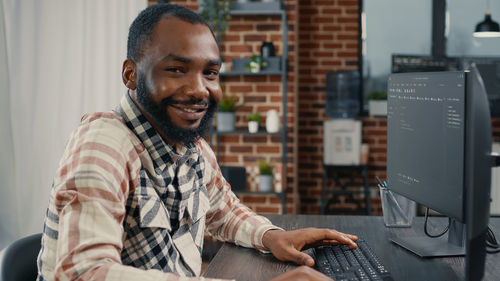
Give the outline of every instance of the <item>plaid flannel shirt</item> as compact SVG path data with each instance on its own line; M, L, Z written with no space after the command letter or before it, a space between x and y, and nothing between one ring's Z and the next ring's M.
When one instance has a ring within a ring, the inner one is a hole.
M80 125L73 133L60 163L60 167L55 177L47 210L42 240L42 247L38 258L39 280L175 280L200 279L201 257L205 229L217 239L263 250L262 237L267 230L276 228L265 218L257 215L239 202L222 175L210 146L202 138L190 147L180 146L175 149L166 143L141 113L127 94L122 99L120 107L115 112L95 113L84 117Z

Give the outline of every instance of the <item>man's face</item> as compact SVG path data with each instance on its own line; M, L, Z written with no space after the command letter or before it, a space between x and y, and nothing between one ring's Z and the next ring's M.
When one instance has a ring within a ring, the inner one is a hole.
M206 25L189 23L174 17L169 17L160 20L154 30L151 42L143 47L143 56L137 64L137 80L136 101L152 120L153 126L170 141L187 143L192 142L199 136L205 133L210 124L210 120L221 97L221 91L218 74L220 64L218 47L212 34Z

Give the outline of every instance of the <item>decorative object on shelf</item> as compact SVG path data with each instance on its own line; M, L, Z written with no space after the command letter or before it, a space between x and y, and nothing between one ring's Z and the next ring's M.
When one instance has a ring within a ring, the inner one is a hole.
M371 92L368 96L369 102L369 115L372 116L386 116L387 114L387 93L385 92L373 91L375 92Z
M492 20L489 5L489 0L487 3L487 7L484 20L483 21L478 23L475 28L475 32L473 34L474 37L479 38L487 38L500 37L500 27L498 23Z
M272 42L266 41L264 41L261 46L260 50L262 59L266 59L270 57L274 57L276 56L275 52L275 48Z
M263 61L261 60L260 68L260 72L264 71L267 72L273 72L278 73L281 69L281 57L269 57ZM235 72L250 72L251 70L250 66L251 60L251 58L233 58L232 61L232 71ZM258 60L255 57L254 61Z
M279 113L275 110L273 109L266 112L266 128L267 132L271 133L275 133L279 131L279 126L280 120L278 114Z
M217 38L220 44L224 40L225 34L228 24L228 20L231 18L230 11L232 0L204 0L200 2L200 10L199 14L209 25L216 34Z
M247 66L245 68L246 71L249 71L253 73L257 73L261 71L261 68L265 68L267 66L267 62L263 61L261 56L253 55L250 59Z
M252 114L248 116L248 129L250 133L257 133L259 128L259 125L261 120L261 116L260 114L256 112L257 113L252 113Z
M240 108L244 104L237 104L238 98L233 95L227 95L223 88L223 95L219 103L217 117L217 131L221 132L225 132L234 131L235 117L235 111Z
M265 160L260 160L258 161L259 175L259 191L262 192L272 192L273 190L273 166Z

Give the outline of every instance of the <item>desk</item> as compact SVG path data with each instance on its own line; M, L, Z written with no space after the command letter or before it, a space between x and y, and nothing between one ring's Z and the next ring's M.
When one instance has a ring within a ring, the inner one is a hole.
M423 259L416 256L387 240L388 235L400 234L409 235L423 235L423 217L416 217L412 228L384 228L382 216L330 216L308 215L268 215L267 217L275 224L289 230L312 226L321 227L331 227L344 232L356 234L366 240L388 269L396 281L413 280L438 280L442 281L455 280L464 280L464 257ZM297 266L293 264L280 262L269 254L263 254L255 250L236 246L227 242L219 251L207 268L204 274L205 277L214 277L234 279L239 281L252 280L268 280ZM495 255L488 254L486 263L484 280L500 280L500 253ZM447 218L430 218L429 223L430 231L438 232L442 226L447 224ZM500 237L500 218L491 218L490 225L495 233Z

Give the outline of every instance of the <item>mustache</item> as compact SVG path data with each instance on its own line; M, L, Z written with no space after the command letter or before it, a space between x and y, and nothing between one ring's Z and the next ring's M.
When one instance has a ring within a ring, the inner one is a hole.
M212 106L214 102L212 101L208 101L201 99L197 99L193 97L191 97L187 100L177 100L172 97L167 97L161 101L162 106L175 105L200 105L208 107Z

